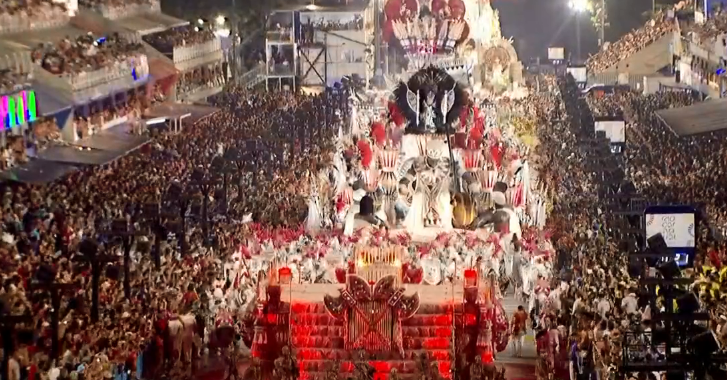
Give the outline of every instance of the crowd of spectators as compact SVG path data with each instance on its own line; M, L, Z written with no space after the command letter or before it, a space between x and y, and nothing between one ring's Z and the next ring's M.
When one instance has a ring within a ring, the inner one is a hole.
M252 94L233 87L215 100L221 111L186 127L181 134L160 135L149 148L122 158L108 166L82 170L46 186L3 185L2 232L0 242L0 259L3 263L0 299L5 313L16 315L31 313L28 323L16 325L18 341L9 367L22 378L97 379L133 375L143 367L137 356L150 336L154 319L162 313L176 313L188 305L176 301L183 292L193 288L197 294L205 294L212 282L206 272L220 260L224 261L248 232L246 225L213 221L214 248L202 248L200 226L194 225L183 235L190 255L181 259L177 247L162 245L162 268L155 270L148 254L148 238L140 237L136 242L130 274L131 302L127 302L122 289L119 263L108 263L100 284L100 318L97 323L89 317L91 286L88 264L79 259L78 246L83 241L93 239L103 253L118 255L119 247L104 235L103 222L126 217L135 223L140 205L157 201L173 181L187 182L193 169L207 166L222 147L232 148L252 139L262 142L249 160L259 163L250 167L249 180L239 182L229 190L240 195L230 202L229 220L238 220L251 213L254 221L271 227L298 227L306 213L306 191L299 178L327 158L332 138L328 131L316 127L305 146L290 136L299 136L297 131L316 125L331 114L324 111L338 105L328 96L309 97L280 94ZM51 265L58 283L75 283L78 289L64 295L61 307L61 348L58 361L50 357L50 299L30 287L38 268ZM273 154L277 147L298 149L294 155ZM204 255L211 249L215 251L214 257Z
M179 79L177 90L182 93L191 93L206 88L218 87L223 86L226 82L224 69L222 64L218 64L210 67L199 67L192 71L184 73Z
M627 122L629 138L627 138L627 172L639 189L653 199L668 203L682 203L698 205L711 224L716 235L720 235L727 225L726 198L723 189L718 185L727 175L722 168L725 163L725 150L720 141L725 135L725 131L719 131L696 135L680 137L673 133L656 115L657 110L691 105L695 100L691 93L676 91L663 92L649 95L643 95L636 92L627 91L606 97L588 99L593 109L598 111L598 115L611 116L617 113L622 115Z
M175 47L181 47L204 43L215 39L216 37L213 30L206 26L196 26L192 24L170 29L161 32L143 36L144 40L158 50L165 53L172 52Z
M31 24L41 25L66 20L68 19L66 4L57 2L50 0L31 0L11 1L5 0L0 3L0 33L8 33L25 31L31 28Z
M560 308L532 318L537 320L538 379L569 378L570 364L578 378L594 378L609 378L623 362L623 343L633 345L628 351L630 361L663 357L663 351L650 352L646 333L659 326L651 321L653 313L639 294L638 278L630 274L627 250L615 243L614 234L618 223L598 196L600 184L587 165L587 152L578 141L587 134L580 126L590 120L592 109L594 116L624 116L628 122L625 165L627 178L633 180L644 197L655 202L705 204L705 210L724 212L722 189L717 185L723 181L724 152L719 143L719 136L713 135L681 140L659 123L653 113L655 109L688 105L692 100L687 94L674 92L645 96L629 91L610 96L589 97L586 104L579 101L579 91L573 82L556 85L540 80L542 92L533 94L519 104L535 127L537 145L533 151L540 179L545 182L552 205L547 224L557 251L556 265L557 273L551 289L559 288ZM683 274L697 279L706 267L720 267L726 258L727 247L706 227L700 233L698 255L694 269ZM701 291L701 299L712 314L709 326L717 333L725 331L724 307L718 307L727 291L723 284L716 295L706 296Z
M595 73L603 71L617 64L677 28L674 20L667 17L665 13L658 13L655 17L646 22L645 25L626 34L616 41L612 43L606 48L589 57L586 64L589 72Z
M699 41L706 43L710 43L715 40L718 36L727 32L727 12L721 10L710 13L710 17L703 23L694 23L696 22L680 24L680 28L683 35L693 34Z
M268 63L270 73L279 73L283 75L290 74L293 69L295 51L294 53L291 49L287 49L284 47L279 48L274 45L271 49L270 55Z
M116 13L123 13L124 10L135 7L146 6L150 6L157 1L151 0L134 0L130 1L114 0L80 0L78 5L100 12L108 11Z
M53 74L75 77L84 72L90 72L110 67L143 52L143 46L139 43L128 41L117 33L107 37L99 37L90 33L73 38L68 36L54 44L44 43L38 45L31 53L31 57L34 62Z
M22 89L30 86L30 82L32 79L31 73L19 72L13 69L2 69L0 72L0 94L9 94Z
M352 19L347 21L331 20L310 20L302 26L305 28L311 28L314 30L335 31L356 30L362 30L364 21L362 16L357 15Z
M76 114L74 121L77 137L80 139L91 136L102 130L104 126L113 122L118 124L118 119L126 117L129 123L140 119L146 110L153 101L141 96L133 95L126 100L117 104L104 104L98 109L91 112L87 115Z

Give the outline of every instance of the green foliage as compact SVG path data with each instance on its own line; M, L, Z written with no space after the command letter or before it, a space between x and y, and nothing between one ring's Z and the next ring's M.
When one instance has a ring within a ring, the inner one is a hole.
M589 8L588 8L590 15L590 19L595 29L599 30L603 27L604 29L610 26L608 19L608 14L607 10L604 6L605 1L596 0L594 1L592 0L589 4ZM604 25L601 25L602 17L603 12L603 17Z

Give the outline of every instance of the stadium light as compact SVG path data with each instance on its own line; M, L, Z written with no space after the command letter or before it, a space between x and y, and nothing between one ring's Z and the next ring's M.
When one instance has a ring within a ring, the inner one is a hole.
M218 26L223 26L226 20L224 16L220 15L216 17L215 21Z
M215 34L220 37L225 38L229 37L231 33L231 30L228 28L219 28L215 30Z
M589 4L588 0L571 0L569 3L569 7L573 10L578 13L587 11L589 8Z
M306 6L306 9L312 11L314 11L318 9L319 8L315 3L313 0L311 3Z

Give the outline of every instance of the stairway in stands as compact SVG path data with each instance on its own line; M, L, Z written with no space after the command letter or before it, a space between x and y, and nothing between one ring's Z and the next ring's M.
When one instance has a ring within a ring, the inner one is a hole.
M344 345L344 327L342 322L336 320L330 316L322 303L301 303L293 304L290 320L292 347L296 355L300 368L301 380L324 379L327 371L338 365L337 371L345 376L353 372L353 366L358 354L355 350L345 350ZM396 368L401 380L415 379L417 371L417 358L422 354L429 355L429 363L436 362L441 375L446 378L450 378L450 370L452 363L451 351L453 314L451 305L422 305L417 313L411 318L402 322L402 332L404 353L403 357L397 353L392 352L375 354L369 364L376 369L375 380L388 380L391 369Z

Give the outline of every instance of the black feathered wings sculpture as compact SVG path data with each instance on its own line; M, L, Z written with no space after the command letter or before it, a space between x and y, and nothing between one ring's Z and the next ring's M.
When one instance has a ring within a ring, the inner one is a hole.
M405 133L416 134L430 133L437 134L453 133L452 124L458 120L462 109L468 102L466 93L459 83L445 71L432 65L418 71L410 77L406 83L400 82L393 94L395 102L408 121Z

